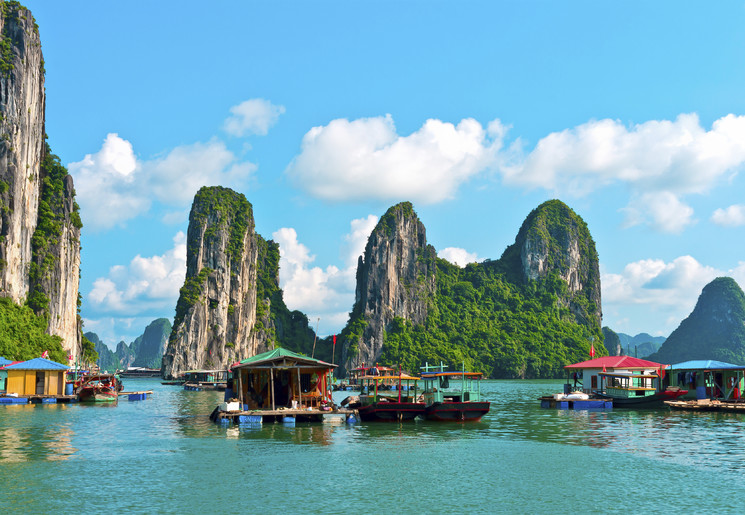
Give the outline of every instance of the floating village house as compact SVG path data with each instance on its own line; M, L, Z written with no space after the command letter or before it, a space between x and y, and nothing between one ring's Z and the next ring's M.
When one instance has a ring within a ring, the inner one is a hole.
M739 400L743 395L743 391L745 372L745 366L710 360L696 360L670 365L666 382L671 386L676 386L689 391L683 398L698 399Z
M311 409L317 410L325 403L331 404L331 372L337 366L281 348L276 349L254 356L232 365L232 387L244 410L276 410L280 408Z
M3 371L7 373L6 394L16 394L20 396L60 396L65 394L65 376L68 366L43 358L36 358L31 360L4 366Z
M7 372L2 368L13 363L13 361L7 359L1 356L0 357L0 393L4 393L6 390Z
M575 391L581 389L584 393L593 394L600 392L612 393L616 396L627 397L636 397L652 395L658 390L660 375L664 377L666 365L628 356L606 356L570 365L564 367L569 373ZM567 386L572 388L571 381Z

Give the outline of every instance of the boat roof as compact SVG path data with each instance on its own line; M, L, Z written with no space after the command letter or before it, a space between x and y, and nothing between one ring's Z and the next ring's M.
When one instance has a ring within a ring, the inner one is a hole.
M465 376L472 377L483 376L483 373L479 372L460 372L450 371L448 372L422 372L422 377L425 378L437 377L448 376L460 377Z
M614 377L637 378L658 378L659 376L655 374L636 374L632 372L602 372L597 375L610 377Z
M665 367L669 366L654 362L629 356L607 356L565 366L564 369L580 369L603 368L641 369L645 369Z
M290 362L312 367L313 366L327 368L334 368L338 366L294 352L280 347L274 349L237 362L231 365L230 369L239 368L259 368L285 365Z
M43 358L35 358L31 360L15 363L4 367L5 370L69 370L68 366Z
M0 367L14 363L12 360L9 360L1 356L0 357Z
M358 378L362 380L369 379L367 380L378 379L411 380L417 381L421 379L418 377L410 376L406 374L399 375L368 375Z
M724 362L712 360L693 360L671 365L669 370L738 370L745 369L745 366L732 364Z

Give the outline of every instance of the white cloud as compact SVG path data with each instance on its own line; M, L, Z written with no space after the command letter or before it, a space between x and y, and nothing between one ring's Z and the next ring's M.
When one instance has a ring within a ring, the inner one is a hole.
M550 134L539 141L534 150L521 162L503 168L505 177L509 182L585 194L601 186L617 181L638 185L640 189L648 191L667 191L678 194L702 193L708 190L720 179L745 161L745 116L728 115L715 121L709 131L701 127L696 114L682 114L674 121L650 121L629 127L616 120L592 121L574 128Z
M745 225L745 205L741 204L736 205L732 205L725 209L718 209L711 215L711 221L716 224L722 226L735 227Z
M474 119L464 119L457 125L433 119L427 120L419 130L408 136L398 136L391 115L386 116L353 120L337 119L324 126L312 128L303 138L301 153L293 159L285 172L297 185L317 197L328 200L343 201L363 199L398 200L405 199L428 204L452 198L461 184L494 164L505 131L498 121L491 122L486 130Z
M86 155L82 161L70 163L68 168L75 181L76 197L81 207L81 214L86 228L94 230L107 229L123 223L148 211L154 199L175 207L187 205L201 186L220 185L237 188L243 186L256 168L254 164L241 161L218 140L176 147L163 157L142 161L137 159L129 142L112 133L107 136L99 152Z
M598 188L617 182L628 184L634 195L627 214L632 215L629 225L643 221L664 232L679 232L692 222L692 210L680 200L681 196L706 192L738 171L745 161L745 116L728 115L715 121L710 130L704 130L695 114L681 114L673 121L650 121L628 127L616 120L599 120L551 134L541 139L533 150L526 155L520 152L514 153L501 168L506 184L540 187L576 196L588 194Z
M320 334L328 334L340 330L346 322L355 296L357 258L363 253L366 242L377 221L377 217L370 215L366 218L353 220L350 224L350 231L344 238L346 251L345 255L346 265L343 269L331 265L324 269L312 265L315 258L306 246L299 242L296 231L291 228L283 228L273 233L272 237L280 246L280 284L283 290L285 302L289 309L302 311L307 315L314 328L319 317L321 321L319 330Z
M452 247L448 247L438 252L438 257L439 257L457 265L462 268L463 267L470 263L479 262L480 258L474 253L468 253L465 249Z
M183 232L179 232L173 239L174 247L162 255L149 257L135 256L128 265L116 265L110 268L108 276L96 278L93 287L87 298L90 302L91 308L98 312L130 316L138 315L152 309L171 310L175 307L180 288L184 284L186 268L186 238Z
M693 216L694 212L691 207L683 203L673 194L669 192L653 192L644 194L632 200L626 208L621 209L626 215L625 226L629 227L640 224L647 224L662 232L671 233L680 233L687 227L695 223Z
M270 127L276 123L280 115L285 112L285 106L277 106L264 99L250 99L230 108L231 116L224 122L224 130L228 133L235 136L243 136L247 134L266 135Z
M725 271L701 264L691 256L681 256L670 262L657 259L642 260L627 264L620 274L601 272L602 298L605 324L616 330L622 330L624 324L630 324L628 317L629 313L634 313L633 319L637 325L634 332L644 332L669 334L673 330L691 313L704 286L717 277L726 276L732 277L742 286L745 282L745 262L740 262L736 268Z

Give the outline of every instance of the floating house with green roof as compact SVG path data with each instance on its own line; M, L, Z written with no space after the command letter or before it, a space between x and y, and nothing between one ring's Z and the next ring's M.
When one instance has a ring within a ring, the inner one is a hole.
M712 360L693 360L671 365L668 369L667 382L669 386L677 386L688 391L683 399L701 399L738 400L743 397L743 388L745 384L745 366Z
M332 405L331 392L331 374L336 365L296 353L283 348L276 348L267 352L259 354L231 365L232 386L243 410L268 415L280 416L284 413L296 416L305 416L322 415L324 408Z

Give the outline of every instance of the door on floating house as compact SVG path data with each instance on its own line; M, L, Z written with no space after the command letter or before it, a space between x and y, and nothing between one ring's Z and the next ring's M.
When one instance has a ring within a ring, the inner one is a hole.
M44 371L37 371L36 374L36 386L35 393L38 395L44 395L45 375Z

